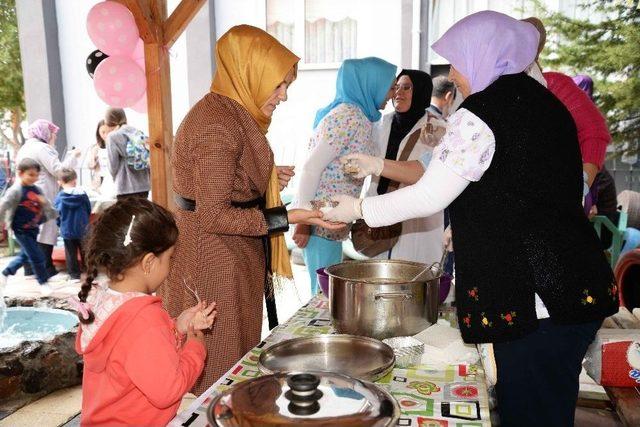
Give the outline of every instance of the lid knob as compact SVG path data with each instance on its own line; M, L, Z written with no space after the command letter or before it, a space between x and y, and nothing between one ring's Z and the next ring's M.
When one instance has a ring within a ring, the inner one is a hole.
M320 379L316 375L310 374L297 374L287 377L287 383L291 389L285 393L285 397L290 401L288 407L288 411L295 415L312 415L319 411L320 407L318 401L323 395L322 391L317 389L320 383Z

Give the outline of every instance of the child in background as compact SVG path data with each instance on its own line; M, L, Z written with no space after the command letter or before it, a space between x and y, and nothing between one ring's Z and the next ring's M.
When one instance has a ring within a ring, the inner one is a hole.
M84 358L82 411L81 424L94 426L137 425L166 425L176 414L183 396L193 385L202 371L206 354L202 331L212 326L216 314L215 303L208 305L203 301L184 312L174 321L163 308L161 298L152 295L165 280L169 272L169 264L179 232L170 212L142 198L120 201L105 211L91 228L85 247L85 257L87 276L76 299L71 300L79 314L81 325L77 334L76 349ZM110 280L108 284L98 285L92 283L100 271L104 271Z
M10 225L16 239L21 246L21 250L17 257L12 260L2 272L0 279L0 288L5 286L8 276L16 274L17 270L29 262L41 287L41 291L44 296L48 296L52 292L47 283L49 276L45 264L45 259L37 240L40 225L47 220L56 218L57 214L46 198L42 195L42 191L34 184L38 181L40 170L39 163L31 159L22 159L17 166L18 180L4 195L0 203L0 220L4 218L8 229Z
M115 182L117 200L127 198L148 198L150 188L149 150L146 136L139 130L127 124L127 118L124 110L120 108L109 108L105 114L105 124L107 132L107 145L108 161L110 172Z
M73 169L63 168L58 174L58 182L62 189L58 194L54 202L54 207L58 211L59 215L57 224L60 228L60 233L64 241L66 262L67 270L71 280L80 280L80 266L78 262L78 256L82 254L82 241L87 231L91 209L91 204L86 192L77 186L77 174Z

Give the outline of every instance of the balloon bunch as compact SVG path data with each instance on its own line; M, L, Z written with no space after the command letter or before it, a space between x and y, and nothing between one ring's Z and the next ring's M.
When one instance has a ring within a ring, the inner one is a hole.
M90 54L86 62L87 71L94 80L94 85L96 92L101 99L110 106L121 108L129 107L141 113L147 113L146 83L144 49L144 43L139 36L139 32L133 16L127 7L115 1L102 1L90 9L87 19L87 29L89 36L98 49Z

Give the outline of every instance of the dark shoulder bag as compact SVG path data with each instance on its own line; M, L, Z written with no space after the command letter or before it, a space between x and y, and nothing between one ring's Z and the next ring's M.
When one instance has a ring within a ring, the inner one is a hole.
M379 227L369 227L362 218L355 222L351 229L351 237L354 248L359 253L368 257L374 257L392 249L398 241L402 231L402 222L387 226ZM411 134L398 160L399 161L406 161L416 144L420 136L420 131L419 129ZM401 185L396 181L390 181L387 192L395 191Z

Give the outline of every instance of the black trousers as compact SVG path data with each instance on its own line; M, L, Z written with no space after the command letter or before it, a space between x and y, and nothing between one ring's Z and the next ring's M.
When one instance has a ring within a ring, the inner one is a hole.
M146 192L142 192L136 193L117 195L116 198L118 201L123 200L134 198L141 198L148 199L149 193L147 190Z
M579 377L582 367L582 362L588 347L594 339L602 321L573 325L556 325L549 319L541 319L538 330L520 339L509 342L493 344L497 371L497 381L496 388L501 427L573 427L579 387Z
M81 269L81 265L78 261L79 254L82 260L82 244L80 239L64 239L65 253L65 257L66 261L67 271L71 279L80 279Z
M55 246L42 243L38 243L44 256L45 262L45 267L48 275L51 277L55 276L58 272L53 264L52 257L52 253ZM30 276L34 275L33 269L32 269L30 264L24 264L24 276Z

